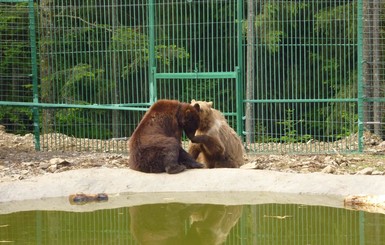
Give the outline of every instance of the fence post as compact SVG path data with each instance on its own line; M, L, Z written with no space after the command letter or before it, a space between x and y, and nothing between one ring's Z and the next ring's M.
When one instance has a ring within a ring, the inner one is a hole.
M149 89L150 103L153 104L157 99L157 92L155 76L156 71L155 60L155 28L154 24L155 20L155 13L154 0L149 0L148 16L149 34L149 64L148 62Z
M39 110L37 106L39 102L38 95L38 86L37 57L36 34L35 20L34 11L34 4L33 0L28 0L29 14L29 27L30 33L29 33L31 48L31 60L32 72L31 77L32 75L33 97L33 102L34 106L32 108L33 114L34 128L35 146L35 150L40 151L40 131L39 114Z
M238 0L237 17L237 44L238 50L237 48L238 56L238 66L234 69L236 69L237 78L236 79L236 86L237 91L236 95L237 99L236 103L237 117L237 132L239 136L243 138L243 124L242 126L243 120L242 122L243 114L243 70L244 72L243 65L243 49L242 45L243 39L242 33L243 11L243 0Z

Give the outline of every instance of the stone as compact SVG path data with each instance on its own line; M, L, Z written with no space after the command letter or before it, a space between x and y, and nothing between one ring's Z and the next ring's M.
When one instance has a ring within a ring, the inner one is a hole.
M323 168L321 172L323 173L327 173L330 174L335 173L336 169L334 166L330 165L326 166L324 169Z
M384 175L384 172L382 171L374 170L372 173L372 175Z
M39 168L43 169L47 169L51 164L48 162L40 162L39 167Z
M370 167L366 167L368 168L365 168L357 172L356 175L371 175L374 170L374 169Z
M28 166L26 167L31 166L32 166L36 163L32 162L22 162L23 167L24 166Z
M57 169L57 164L52 164L54 165L50 165L47 169L48 172L54 173Z

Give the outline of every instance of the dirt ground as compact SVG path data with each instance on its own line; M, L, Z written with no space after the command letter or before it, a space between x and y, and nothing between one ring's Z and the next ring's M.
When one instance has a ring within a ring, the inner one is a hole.
M0 125L0 182L6 182L27 179L36 176L62 172L74 169L101 168L128 168L126 164L128 155L109 153L62 152L56 151L34 151L33 135L29 134L24 136L9 134L4 131L4 127ZM354 154L344 155L339 153L327 155L259 155L247 156L248 159L243 168L248 168L264 170L271 170L290 173L305 173L320 172L338 175L385 175L385 142L379 138L369 133L365 133L365 152L362 154Z

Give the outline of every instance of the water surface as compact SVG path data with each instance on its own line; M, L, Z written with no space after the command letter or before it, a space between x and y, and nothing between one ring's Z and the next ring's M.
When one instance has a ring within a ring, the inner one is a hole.
M87 212L47 211L26 211L0 215L0 243L7 242L17 244L283 244L287 245L310 244L347 244L351 245L360 244L382 244L385 239L385 215L330 207L295 204L222 205L206 204L163 203L100 210Z

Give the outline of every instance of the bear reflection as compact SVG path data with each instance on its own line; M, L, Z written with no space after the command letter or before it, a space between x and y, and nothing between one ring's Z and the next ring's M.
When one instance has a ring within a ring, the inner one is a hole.
M227 237L231 230L237 224L242 212L242 206L233 206L198 204L191 204L171 203L169 204L153 204L130 207L131 225L131 231L135 239L142 244L221 244L225 242Z

